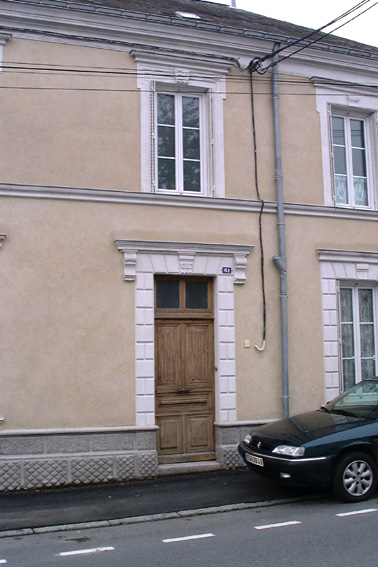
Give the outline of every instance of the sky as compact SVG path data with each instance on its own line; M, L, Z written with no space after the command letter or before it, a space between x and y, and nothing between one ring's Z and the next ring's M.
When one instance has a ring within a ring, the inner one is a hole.
M280 20L315 29L319 28L358 4L362 0L236 0L236 7ZM350 16L324 31L328 32L369 7L374 6L353 21L336 31L335 35L370 45L378 47L378 0L368 0L366 4ZM206 0L218 3L230 5L232 0Z

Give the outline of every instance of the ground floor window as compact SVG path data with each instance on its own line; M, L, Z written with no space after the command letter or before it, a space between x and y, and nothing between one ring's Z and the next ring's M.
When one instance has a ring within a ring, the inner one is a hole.
M361 380L374 377L376 373L377 311L377 289L372 287L346 286L341 285L340 290L340 328L343 389L346 390Z

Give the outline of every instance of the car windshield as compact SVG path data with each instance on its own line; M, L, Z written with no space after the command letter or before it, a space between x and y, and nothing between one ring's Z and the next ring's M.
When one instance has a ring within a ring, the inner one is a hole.
M325 410L331 413L344 415L353 417L369 419L378 419L378 380L366 380L357 384L324 406Z

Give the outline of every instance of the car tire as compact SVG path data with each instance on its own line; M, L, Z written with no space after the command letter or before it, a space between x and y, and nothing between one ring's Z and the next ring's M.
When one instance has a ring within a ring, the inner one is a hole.
M355 452L342 456L338 461L335 466L333 477L332 486L333 491L336 497L346 502L360 502L368 499L375 492L378 481L378 470L375 461L368 455L362 452Z

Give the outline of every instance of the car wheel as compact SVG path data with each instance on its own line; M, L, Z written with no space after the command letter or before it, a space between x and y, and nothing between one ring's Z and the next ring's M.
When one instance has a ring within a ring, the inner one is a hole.
M332 485L333 491L337 498L347 502L359 502L368 499L374 492L377 486L378 480L378 475L377 466L371 457L361 452L356 452L344 456L338 461L335 467L334 472Z

